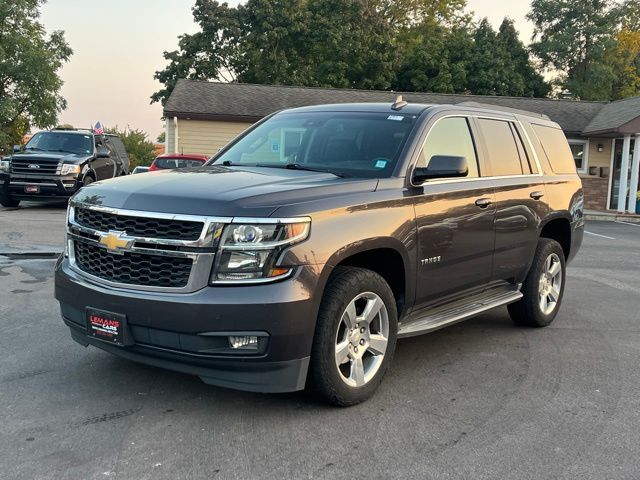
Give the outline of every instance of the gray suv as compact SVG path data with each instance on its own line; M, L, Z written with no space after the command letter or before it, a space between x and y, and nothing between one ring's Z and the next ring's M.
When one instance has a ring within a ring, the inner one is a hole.
M223 149L203 167L128 177L83 188L72 198L68 211L66 248L56 265L55 295L73 339L129 359L199 376L206 383L251 391L282 392L309 389L334 404L345 406L363 401L375 392L392 360L398 338L427 333L505 304L515 324L540 328L550 324L559 311L566 282L565 267L579 249L583 234L583 191L563 130L544 116L465 105L410 105L398 98L394 104L348 104L305 107L280 112L261 121Z

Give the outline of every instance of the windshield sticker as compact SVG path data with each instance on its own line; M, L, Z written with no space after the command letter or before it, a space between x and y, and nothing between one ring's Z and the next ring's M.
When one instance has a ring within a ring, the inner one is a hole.
M395 115L389 115L388 118L388 120L398 121L402 121L404 118L403 116Z
M280 141L274 140L271 144L271 152L274 153L278 153L280 149L279 142Z
M375 164L375 168L380 169L384 169L386 166L388 162L386 159L377 159Z

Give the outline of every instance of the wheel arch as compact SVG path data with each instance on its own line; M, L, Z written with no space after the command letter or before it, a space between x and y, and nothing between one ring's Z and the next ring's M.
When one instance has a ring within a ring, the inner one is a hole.
M552 216L545 220L540 226L539 237L552 239L558 242L562 247L566 261L570 258L572 245L572 235L571 220L568 212L566 215L560 214Z
M415 293L415 287L412 275L410 255L403 243L394 238L386 237L360 241L343 247L334 253L326 263L321 276L321 291L324 291L334 269L339 266L352 266L366 268L380 274L390 286L394 294L398 311L398 319L413 304Z

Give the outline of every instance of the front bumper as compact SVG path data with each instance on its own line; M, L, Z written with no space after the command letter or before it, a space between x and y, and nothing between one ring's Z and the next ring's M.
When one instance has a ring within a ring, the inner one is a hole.
M208 287L190 294L167 294L115 289L92 283L70 267L66 259L60 258L56 266L55 283L55 295L60 303L63 320L70 329L72 338L84 346L92 345L119 356L143 363L199 376L205 383L249 391L268 392L296 391L304 388L315 326L318 304L312 296L318 280L318 270L313 266L301 267L295 276L288 280L273 284L235 287ZM86 335L86 307L126 314L133 345L122 347L111 345ZM258 354L237 353L229 354L212 353L211 345L206 343L207 338L221 332L265 332L268 336L268 343L265 350Z
M59 176L39 176L17 175L5 173L0 179L0 188L4 194L8 197L21 200L52 201L58 201L67 199L73 195L82 185L78 177L73 175ZM39 192L35 193L27 192L25 188L31 186L38 186Z

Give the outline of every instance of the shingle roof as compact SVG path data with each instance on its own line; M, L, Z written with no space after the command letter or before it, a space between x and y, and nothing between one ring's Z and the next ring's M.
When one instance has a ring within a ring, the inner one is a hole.
M599 116L609 120L610 116L602 111L609 111L612 106L623 102L613 103L517 97L508 97L379 91L262 85L197 81L180 79L163 109L166 117L215 118L254 121L276 111L288 108L331 103L374 102L392 102L400 92L409 102L429 104L453 104L465 102L474 102L518 109L546 115L561 126L565 132L580 133ZM632 111L636 102L640 103L640 98L626 100ZM636 116L640 116L640 111L636 108ZM623 111L628 111L626 103Z
M606 131L617 131L626 124L640 117L640 96L626 99L613 102L606 104L584 129L584 133L596 133ZM637 131L625 131L624 133L637 133Z

